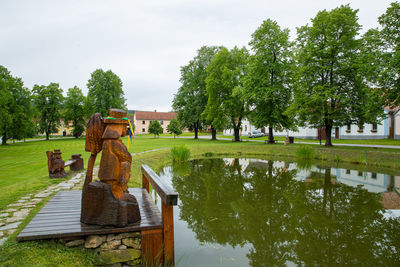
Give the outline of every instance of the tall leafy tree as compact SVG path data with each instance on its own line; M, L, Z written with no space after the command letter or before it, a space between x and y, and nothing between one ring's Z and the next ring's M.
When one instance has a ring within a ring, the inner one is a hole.
M123 85L121 79L115 74L111 70L105 71L98 69L91 73L91 78L89 79L87 84L88 92L86 104L86 111L88 116L91 116L93 113L98 112L104 116L108 116L108 109L113 108L126 109L124 94L122 87Z
M73 127L73 135L77 138L84 132L85 128L85 111L84 107L85 101L85 97L82 92L81 89L75 86L67 91L67 96L64 103L64 109L65 111L64 116L65 122L72 121Z
M395 106L400 105L400 29L400 2L393 2L383 15L380 16L378 20L382 28L380 34L383 45L381 46L382 56L382 64L379 64L380 70L380 84L384 91L384 95L387 105L394 107Z
M332 146L331 135L333 127L353 123L361 123L368 122L378 115L379 109L369 110L368 107L374 107L370 103L370 97L372 91L364 82L360 68L360 49L362 42L357 38L360 27L358 23L357 12L346 5L328 11L324 10L319 12L312 20L312 25L298 28L297 49L298 76L296 80L294 105L290 109L296 112L301 125L305 123L312 127L318 128L324 126L326 133L326 146Z
M245 105L243 83L243 77L245 74L245 69L248 52L246 48L240 48L234 47L231 51L223 47L220 52L214 56L207 69L206 87L207 89L208 98L206 110L207 120L217 127L221 126L228 122L227 126L234 129L234 141L240 141L240 135L241 121L248 114Z
M57 83L51 83L47 86L41 85L34 85L33 89L34 97L34 103L39 113L40 120L39 121L39 131L46 133L46 140L49 140L49 134L57 132L57 127L59 126L61 117L61 111L63 100L62 90Z
M258 128L269 126L269 143L274 143L273 128L286 129L290 128L292 121L289 116L285 113L291 102L292 96L292 92L290 84L290 80L293 62L292 58L291 43L289 40L289 29L281 29L279 25L275 21L268 19L262 23L260 27L252 34L252 39L249 43L254 53L248 58L247 72L245 78L245 97L250 110L250 118L253 124Z
M2 145L6 145L9 138L17 139L21 139L34 133L34 126L31 120L31 108L32 110L30 91L24 87L21 78L13 77L5 67L0 66L0 111L1 115L0 124L0 135L2 138Z
M178 119L184 127L194 130L195 134L195 139L198 139L198 132L206 122L202 116L207 103L206 79L207 75L206 69L214 55L221 49L221 47L211 46L203 46L197 51L197 55L186 65L181 68L181 76L180 81L182 84L174 98L173 103L173 108L178 114Z

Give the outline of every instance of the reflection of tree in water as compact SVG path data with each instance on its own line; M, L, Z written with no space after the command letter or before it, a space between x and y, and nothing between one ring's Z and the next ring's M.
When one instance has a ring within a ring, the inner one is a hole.
M325 266L346 265L399 265L400 239L399 219L383 219L378 194L372 194L361 188L331 183L331 172L329 168L320 174L314 172L312 183L299 182L293 179L296 171L288 171L284 168L274 168L271 161L263 169L259 166L248 171L242 171L237 159L228 167L221 158L211 160L197 160L180 167L174 167L173 183L180 197L181 219L186 221L200 242L213 242L235 246L247 243L252 244L248 256L251 266L285 265L288 260L300 265L321 265Z

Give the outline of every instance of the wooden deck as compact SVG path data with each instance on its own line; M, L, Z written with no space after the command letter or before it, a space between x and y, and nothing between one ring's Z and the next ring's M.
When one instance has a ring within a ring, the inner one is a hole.
M122 228L112 227L107 227L95 225L88 225L80 222L81 204L81 191L61 191L56 194L40 211L24 229L20 233L17 237L17 241L22 241L68 237L84 236L96 234L101 234L118 233L140 231L162 229L163 226L160 212L154 202L145 189L139 188L132 188L128 191L137 198L141 215L141 221Z

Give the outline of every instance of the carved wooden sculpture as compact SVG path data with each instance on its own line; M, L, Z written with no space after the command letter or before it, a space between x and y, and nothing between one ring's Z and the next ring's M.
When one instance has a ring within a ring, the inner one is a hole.
M134 196L130 195L127 189L130 176L131 160L131 156L126 147L119 138L125 136L128 122L125 117L127 112L117 109L109 109L110 117L102 119L99 113L94 114L90 119L87 125L85 150L92 153L89 159L87 172L83 188L81 214L81 222L90 224L105 225L112 225L120 227L136 222L140 220L140 214L137 202ZM99 176L100 181L92 182L93 176L93 169L96 158L96 156L102 149L102 155L100 163Z
M58 178L65 177L67 176L65 170L64 171L65 164L64 160L62 160L61 156L61 152L59 149L55 149L54 152L50 151L46 152L48 159L48 164L49 176L52 178Z

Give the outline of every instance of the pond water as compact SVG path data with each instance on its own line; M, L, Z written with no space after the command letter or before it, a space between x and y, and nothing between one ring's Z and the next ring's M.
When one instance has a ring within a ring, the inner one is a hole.
M311 166L301 168L295 163L250 159L225 158L195 160L179 165L165 167L160 173L161 178L169 181L179 195L178 206L174 208L175 231L175 257L177 266L311 266L334 266L351 265L374 266L400 266L400 225L399 212L400 203L396 188L399 184L400 177L348 169Z

